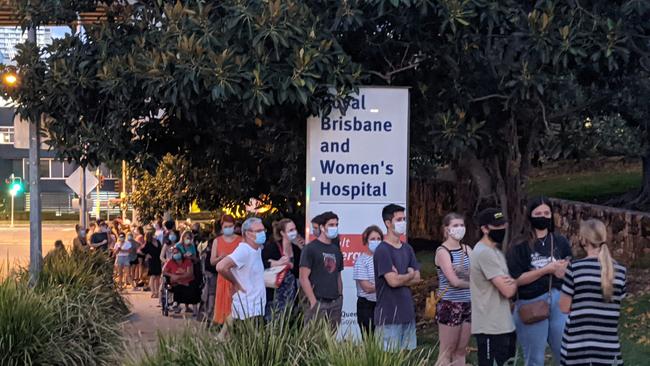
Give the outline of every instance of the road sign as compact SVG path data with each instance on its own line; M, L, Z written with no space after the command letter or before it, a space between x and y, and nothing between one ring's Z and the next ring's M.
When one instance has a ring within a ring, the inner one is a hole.
M82 169L83 168L79 167L65 180L66 184L78 195L82 195L81 188L81 179ZM90 169L86 169L86 193L91 191L98 185L99 181Z

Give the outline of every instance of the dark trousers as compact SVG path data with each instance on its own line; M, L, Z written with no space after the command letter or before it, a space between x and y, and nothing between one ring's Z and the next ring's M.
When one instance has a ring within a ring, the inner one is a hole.
M366 299L362 297L357 297L357 320L361 330L363 336L374 333L374 313L376 302L371 301Z
M478 365L481 366L500 366L505 365L507 361L514 357L516 352L516 332L511 333L491 335L493 334L476 334L478 353Z

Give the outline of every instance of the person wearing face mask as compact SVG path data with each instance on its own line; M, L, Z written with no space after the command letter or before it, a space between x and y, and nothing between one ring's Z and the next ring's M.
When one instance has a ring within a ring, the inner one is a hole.
M163 266L163 274L169 277L174 300L176 304L173 308L174 313L180 313L181 309L180 305L185 304L187 312L190 305L196 303L195 289L191 285L194 278L193 265L191 260L183 255L177 247L173 247L171 259Z
M233 319L241 320L250 319L262 319L266 304L266 290L264 282L264 266L262 260L262 248L266 241L266 230L261 219L252 216L243 223L242 228L243 240L232 253L227 256L217 264L217 270L220 276L233 283L231 315Z
M219 262L234 251L242 240L241 237L235 234L235 220L233 216L224 214L221 218L221 231L222 235L214 239L211 251L210 263L215 269ZM232 307L232 283L222 276L217 276L216 287L214 311L214 322L218 324L224 324L230 315Z
M436 315L435 319L438 323L440 344L438 361L439 365L466 365L466 351L471 335L471 309L469 283L469 271L470 265L469 256L472 249L461 243L466 231L464 217L456 213L448 213L443 220L445 240L436 251L435 262L439 283L438 295L441 299L437 304Z
M73 248L80 250L88 250L89 248L88 242L87 239L86 230L83 228L78 224L75 225L75 230L77 234L77 235L73 240Z
M552 351L554 365L560 365L560 356L562 336L567 317L559 309L560 292L565 271L572 255L571 246L566 237L554 232L553 214L551 202L546 197L537 197L530 201L528 207L528 217L532 228L529 237L517 241L516 245L512 246L508 253L507 259L510 275L516 280L518 287L515 308L513 315L517 333L517 338L522 347L525 364L529 366L542 366L546 363L544 357L547 342ZM521 314L521 307L536 302L545 302L549 304L547 317L543 319L528 319L525 313Z
M478 352L478 366L486 366L503 365L510 359L515 356L516 348L516 334L509 301L516 293L517 287L515 280L510 277L504 254L500 249L506 235L507 221L501 210L494 208L489 208L480 212L478 216L478 224L483 235L482 239L475 245L470 257L471 326L472 334L476 337Z
M376 225L372 225L365 229L362 235L362 244L367 247L367 252L361 253L356 260L353 269L353 278L356 282L357 296L357 321L364 338L374 333L374 310L376 305L375 282L373 259L373 255L379 245L383 240L383 234L380 228Z
M201 289L203 278L201 270L201 266L196 245L194 243L193 233L189 230L185 230L181 235L179 243L175 246L183 257L191 261L193 265L193 271L194 275L192 280L190 283L190 287L191 291L189 295L187 305L185 311L188 312L194 312L194 309L188 304L198 304L201 299Z
M285 218L273 223L273 235L274 241L264 246L262 253L262 257L265 268L276 267L282 267L287 269L282 283L277 289L267 288L266 292L267 298L265 317L268 322L274 313L282 313L287 306L292 306L296 295L298 274L299 268L300 249L295 243L298 237L298 234L295 223L290 219Z
M407 221L404 207L395 204L391 204L384 207L382 211L382 219L387 230L384 240L376 249L373 258L375 273L375 284L377 301L374 316L377 331L386 351L414 350L417 344L415 321L415 307L410 286L421 283L420 267L412 247L401 239L407 232Z
M120 233L118 236L118 239L113 249L116 257L115 263L117 270L117 286L120 288L124 288L128 282L132 281L131 280L129 272L130 266L129 255L131 251L132 245L130 241L127 241L124 233ZM125 282L125 276L127 277Z
M300 260L299 281L303 292L308 302L304 314L305 324L319 318L326 318L333 330L337 328L341 321L342 311L342 283L341 272L343 268L343 256L339 246L332 242L338 237L339 218L334 212L326 212L318 216L319 234L318 238L306 245L303 249Z

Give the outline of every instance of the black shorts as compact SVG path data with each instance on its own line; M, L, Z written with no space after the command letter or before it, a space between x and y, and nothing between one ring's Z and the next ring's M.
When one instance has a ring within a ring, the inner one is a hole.
M513 331L512 333L500 334L476 334L478 353L478 366L494 366L511 365L506 361L513 359L516 353L516 333Z

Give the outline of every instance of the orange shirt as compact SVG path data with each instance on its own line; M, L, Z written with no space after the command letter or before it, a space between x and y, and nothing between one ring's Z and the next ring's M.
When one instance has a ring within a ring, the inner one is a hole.
M232 283L224 278L225 277L219 275L217 279L214 318L215 323L223 324L226 318L231 314L232 300ZM232 253L242 240L240 236L235 236L233 242L227 243L222 235L217 238L217 257L226 256Z

